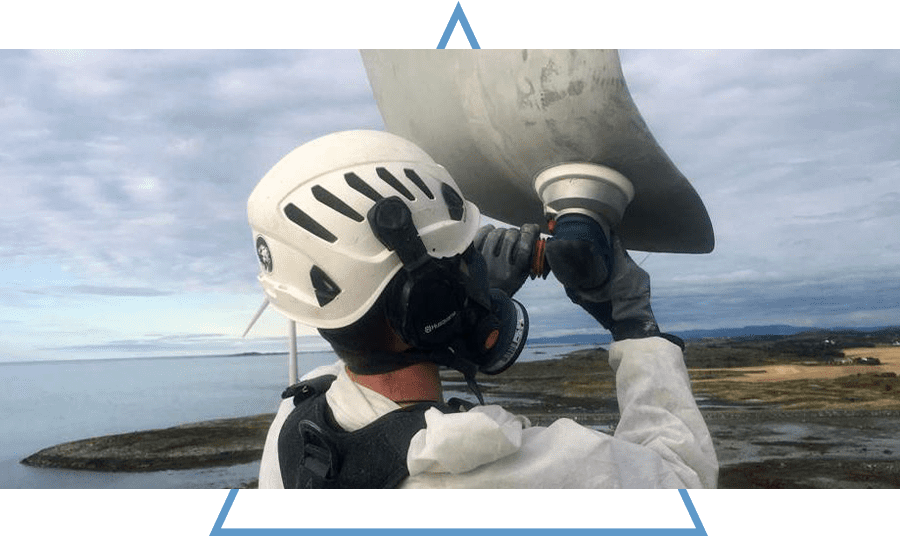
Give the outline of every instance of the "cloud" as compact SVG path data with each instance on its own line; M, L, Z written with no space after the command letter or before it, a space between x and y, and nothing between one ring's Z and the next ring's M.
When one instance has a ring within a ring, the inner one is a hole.
M736 327L780 323L799 324L798 320L806 320L803 324L823 327L873 325L895 325L900 313L900 282L892 280L878 281L873 274L861 276L848 275L827 280L773 279L769 282L739 281L710 285L672 288L655 295L654 309L661 326L685 329L720 327Z
M837 206L836 210L829 211L830 207L825 205L811 208L809 214L795 214L790 217L799 221L814 224L849 224L882 219L893 219L900 216L900 192L887 192L876 199L865 203L846 207Z
M9 195L0 201L0 234L9 239L0 250L0 258L51 257L86 281L105 280L121 287L170 287L174 289L238 289L252 283L256 265L246 221L246 197L268 168L295 146L325 132L354 127L380 127L380 121L357 51L148 51L24 52L0 52L0 89L5 97L0 108L0 147L7 148L0 162L0 177Z
M67 288L57 288L57 290L64 292L72 292L80 294L127 297L151 297L171 295L171 292L164 291L148 288L125 287L105 286L83 285L77 285Z
M66 352L68 357L113 358L122 358L136 356L224 355L256 352L267 353L288 353L285 338L273 338L269 337L241 339L231 335L194 333L190 334L147 335L140 337L108 340L90 343L40 347L39 350L45 352ZM317 336L298 336L298 352L309 352L326 351L330 349L327 342Z
M884 278L900 278L900 240L890 231L900 226L900 213L896 209L896 182L900 168L895 147L900 131L900 113L891 94L900 76L900 55L895 51L818 51L622 51L623 68L635 101L660 144L692 182L704 201L714 225L717 243L711 255L688 257L654 255L649 262L656 282L666 289L682 285L687 281L717 283L739 281L764 282L771 279L817 280L882 273Z
M144 298L164 297L155 315L173 311L179 297L257 293L255 253L246 220L246 197L265 172L295 146L325 133L352 128L383 127L357 51L0 51L0 225L0 262L6 284L0 290L3 319L28 319L16 327L55 325L48 313L63 311L126 318L135 326L102 337L111 345L141 344L187 348L201 340L176 343L144 337L136 314L125 313ZM643 264L653 278L654 306L665 322L693 328L795 319L842 322L863 317L887 319L900 299L888 282L900 281L900 192L896 187L900 166L896 142L900 137L900 110L896 105L900 58L898 51L828 50L630 51L621 51L626 80L639 109L661 146L690 180L706 204L716 232L716 251L707 255L652 254ZM532 335L593 329L597 323L570 302L552 276L548 282L529 282L519 295L532 314ZM191 315L226 319L220 308L201 308ZM180 311L174 329L187 317Z

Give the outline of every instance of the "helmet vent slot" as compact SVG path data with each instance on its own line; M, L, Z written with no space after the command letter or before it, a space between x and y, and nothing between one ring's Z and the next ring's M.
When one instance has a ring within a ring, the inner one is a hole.
M429 199L434 200L434 195L428 187L415 171L411 169L404 169L407 178L411 180Z
M311 190L312 194L318 201L345 216L357 222L362 222L365 218L357 212L351 207L332 193L319 185L314 185Z
M337 240L336 236L314 219L290 202L283 210L288 219L314 235L328 242L333 243Z
M441 191L448 208L449 215L453 220L460 221L462 220L464 213L464 202L461 196L451 187L447 183L442 183L441 187Z
M376 170L377 175L386 183L392 187L406 198L411 201L415 199L412 193L394 176L384 167L377 167Z
M341 289L337 285L322 269L314 265L310 270L310 277L313 288L314 288L317 301L320 307L325 306L337 297L341 293Z
M350 187L359 192L373 201L376 202L383 198L378 192L354 173L351 172L344 175L345 181Z

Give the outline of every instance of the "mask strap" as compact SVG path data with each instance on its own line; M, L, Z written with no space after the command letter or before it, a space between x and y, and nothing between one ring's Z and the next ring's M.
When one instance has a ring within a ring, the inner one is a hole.
M485 405L485 403L482 394L474 376L465 375L465 379L467 383L468 388L474 395L477 399L480 405Z
M414 224L410 209L399 197L393 196L388 198L384 198L375 203L367 214L367 219L374 234L385 247L397 253L406 271L412 271L431 260Z

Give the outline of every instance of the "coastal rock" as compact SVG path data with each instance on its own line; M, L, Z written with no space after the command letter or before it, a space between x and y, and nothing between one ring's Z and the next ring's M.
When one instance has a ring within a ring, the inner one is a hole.
M720 459L720 487L805 487L900 487L896 434L900 425L900 356L892 344L898 330L887 333L812 333L782 337L695 340L688 342L685 359ZM273 414L210 421L169 428L101 437L61 444L40 451L21 461L26 465L102 471L133 472L190 469L235 465L259 460ZM563 416L605 433L613 433L619 418L613 378L604 349L583 349L552 360L518 363L501 375L478 380L486 399L530 418L535 425L546 425ZM849 349L847 357L880 355L879 364L831 365L820 358L825 341L841 340L866 343L865 348ZM444 387L466 395L466 383L457 372L443 371ZM758 379L760 372L781 367L804 374ZM256 487L256 482L245 482L233 487Z
M91 438L52 446L27 457L20 462L30 466L114 472L141 472L188 469L233 465L255 461L261 458L265 437L274 415L265 414L248 417L208 421L161 429Z

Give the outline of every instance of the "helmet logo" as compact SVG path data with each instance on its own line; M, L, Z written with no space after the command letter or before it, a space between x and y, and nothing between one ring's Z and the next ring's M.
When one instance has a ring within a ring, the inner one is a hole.
M266 242L261 235L256 240L256 249L259 261L262 266L267 272L271 273L273 269L273 263L270 250Z

